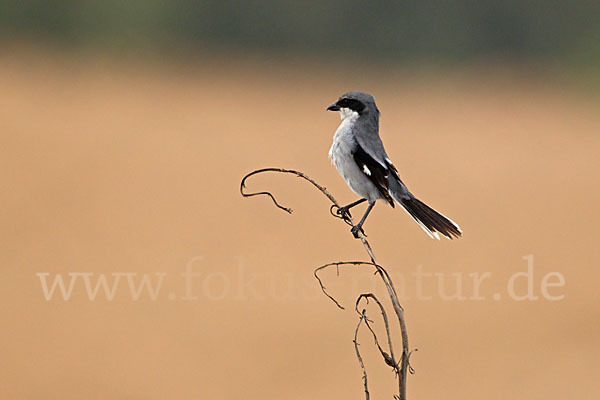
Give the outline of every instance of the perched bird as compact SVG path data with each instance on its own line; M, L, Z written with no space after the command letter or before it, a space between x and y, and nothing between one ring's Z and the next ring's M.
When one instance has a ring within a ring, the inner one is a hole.
M326 108L330 111L339 111L342 121L334 134L332 147L329 152L329 157L352 191L362 198L339 209L337 213L342 216L353 207L368 200L368 206L360 222L351 229L356 238L368 215L378 199L383 199L393 207L395 202L401 206L431 238L439 239L439 233L450 239L461 236L462 231L453 221L434 210L416 198L401 181L397 170L388 156L379 135L379 111L372 95L358 91L343 93L338 100Z

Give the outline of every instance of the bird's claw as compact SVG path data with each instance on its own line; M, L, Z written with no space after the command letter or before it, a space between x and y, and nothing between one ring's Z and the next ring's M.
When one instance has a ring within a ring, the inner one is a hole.
M340 207L334 204L330 206L330 214L335 217L341 219L347 224L352 226L351 215L348 208L346 207Z
M344 215L346 215L350 217L352 217L350 211L348 207L340 207L336 210L336 214L340 216L340 217L344 217Z
M359 237L360 239L359 232L362 233L366 238L366 235L363 230L361 225L356 225L351 228L351 231L354 237L358 239Z

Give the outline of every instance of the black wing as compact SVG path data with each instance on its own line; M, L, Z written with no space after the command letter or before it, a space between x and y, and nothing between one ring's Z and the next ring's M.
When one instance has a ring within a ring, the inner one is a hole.
M394 207L394 202L389 193L389 170L371 157L357 142L353 155L354 160L357 164L365 176L369 178L379 191L383 197L387 200L392 207Z

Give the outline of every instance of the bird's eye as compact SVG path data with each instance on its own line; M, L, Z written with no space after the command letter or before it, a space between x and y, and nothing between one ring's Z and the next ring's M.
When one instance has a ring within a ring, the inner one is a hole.
M338 106L345 108L349 106L349 100L344 98L345 99L341 99L337 102L338 104Z

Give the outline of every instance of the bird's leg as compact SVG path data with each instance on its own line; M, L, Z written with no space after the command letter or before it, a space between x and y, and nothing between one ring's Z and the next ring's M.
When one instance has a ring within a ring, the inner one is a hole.
M345 206L341 207L336 210L336 214L342 217L346 214L350 215L351 216L349 209L353 207L362 203L367 200L364 198L362 198L358 200Z
M368 215L374 206L375 205L375 201L371 202L370 202L363 216L359 222L359 223L352 227L351 231L355 238L359 238L358 234L361 230L364 233L362 230L362 226L366 219Z

